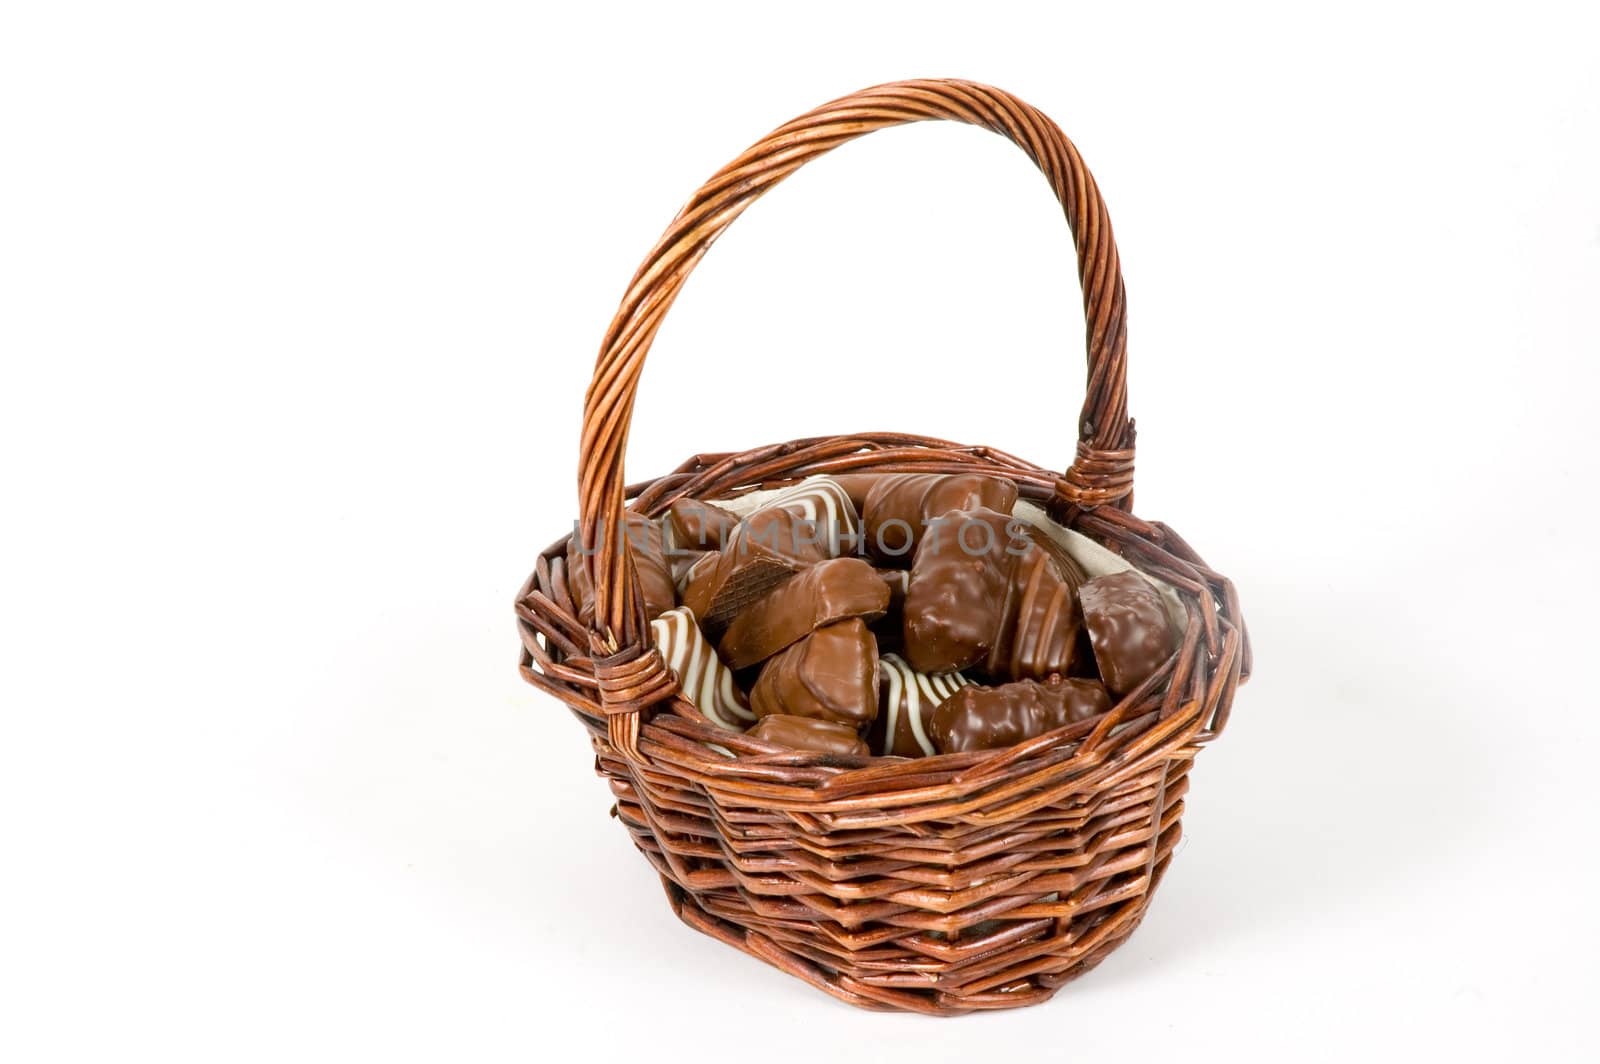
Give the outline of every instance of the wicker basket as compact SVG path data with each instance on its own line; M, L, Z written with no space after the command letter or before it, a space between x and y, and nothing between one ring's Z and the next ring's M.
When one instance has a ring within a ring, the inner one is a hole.
M1126 406L1124 292L1111 228L1097 188L1073 145L1046 116L1001 90L959 81L910 81L875 87L829 103L773 131L709 180L686 205L637 272L605 337L586 399L580 461L580 531L591 543L598 528L618 528L624 506L656 516L677 496L722 499L824 473L883 471L979 472L1010 478L1057 522L1096 541L1176 591L1188 618L1180 649L1168 666L1102 717L1002 750L905 759L831 757L788 750L715 728L678 694L674 677L655 652L623 535L608 536L588 562L596 598L592 627L579 623L564 568L565 539L545 550L516 602L524 678L564 702L587 727L618 818L661 877L673 910L688 924L860 1007L945 1015L1038 1003L1103 959L1137 927L1178 843L1190 761L1225 726L1235 689L1250 672L1250 652L1234 589L1168 527L1131 516L1134 430ZM637 382L654 335L696 262L743 209L805 162L869 131L927 119L950 119L991 129L1020 146L1049 180L1075 237L1087 322L1088 382L1075 461L1060 475L996 450L895 433L804 439L734 454L701 454L656 481L625 487L622 465ZM731 760L706 747L710 741L738 755Z

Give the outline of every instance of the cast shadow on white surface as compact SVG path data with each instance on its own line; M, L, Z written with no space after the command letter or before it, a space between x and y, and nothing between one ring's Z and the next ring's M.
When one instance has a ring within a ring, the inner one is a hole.
M1382 619L1361 616L1369 595L1301 587L1278 599L1259 595L1243 603L1256 651L1257 673L1239 692L1229 730L1196 761L1185 819L1185 838L1140 930L1088 979L1103 987L1140 977L1147 967L1191 963L1204 968L1210 951L1251 941L1287 951L1337 925L1364 925L1428 906L1429 898L1450 894L1475 852L1496 832L1493 782L1505 767L1471 702L1487 697L1479 677L1467 676L1441 647L1411 642L1405 660L1395 660L1394 648L1407 632L1405 612Z

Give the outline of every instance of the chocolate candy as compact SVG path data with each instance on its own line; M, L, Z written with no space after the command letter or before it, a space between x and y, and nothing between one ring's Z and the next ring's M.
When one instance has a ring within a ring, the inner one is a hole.
M1087 719L1109 710L1112 704L1103 686L1095 681L1055 676L1044 682L1025 680L993 687L974 685L962 686L933 712L929 729L936 747L945 754L1010 746L1058 728Z
M903 624L905 655L918 671L933 673L980 667L990 676L1002 679L1040 678L1068 671L1077 641L1078 619L1072 598L1084 575L1075 561L1044 532L1025 522L988 509L980 508L946 515L936 520L919 546L904 607Z
M747 734L752 737L787 747L826 754L863 756L869 753L867 745L850 726L822 720L781 715L765 716L753 726Z
M1130 570L1088 580L1078 589L1084 622L1102 678L1110 691L1119 696L1131 691L1160 668L1178 647L1178 634L1155 587L1139 573Z
M737 525L719 556L719 563L697 614L708 633L716 636L723 631L736 615L805 568L838 555L843 544L857 535L858 523L853 506L841 488L825 478L806 481L771 500Z
M725 546L739 522L738 516L720 506L710 503L688 498L678 498L669 505L665 520L669 551L691 551L720 550Z
M667 555L669 570L681 605L683 601L682 596L694 567L704 562L713 552L672 552L669 548Z
M633 561L648 618L653 618L676 606L674 582L665 552L662 528L654 521L632 511L624 515L623 535ZM594 592L580 552L578 538L575 534L568 542L566 559L568 579L580 623L588 626L594 619ZM603 529L602 536L612 535L612 529Z
M959 673L924 674L917 672L896 654L886 654L880 659L879 678L880 697L878 717L869 734L869 745L883 755L914 757L931 755L937 752L929 731L929 720L938 706L970 681Z
M697 617L709 607L711 595L715 588L715 574L721 552L709 551L693 557L689 565L677 574L677 587L681 603L695 611Z
M875 619L883 614L889 602L889 588L866 561L853 558L838 558L815 565L781 585L738 614L718 643L723 658L733 669L742 669L768 658L825 625L850 618Z
M1020 535L1023 523L1002 513L980 508L940 518L930 527L920 543L912 570L903 613L904 655L918 672L931 673L957 671L982 663L993 649L1005 612L1010 573L1009 545L1013 534Z
M1013 557L1003 621L984 667L988 675L1010 679L1042 679L1068 670L1077 649L1081 623L1073 597L1087 577L1076 561L1041 529L1029 524L1022 529L1027 549Z
M827 477L814 477L803 481L772 500L763 509L778 507L794 512L812 525L825 548L827 557L838 557L852 549L860 533L860 523L857 509L848 494L838 483Z
M722 663L698 626L691 610L681 606L663 614L651 623L654 642L668 668L677 676L683 696L714 724L728 730L740 731L755 718L744 695L735 685L732 671Z
M841 488L849 499L859 515L864 514L865 499L873 486L887 474L873 473L848 473L846 474L829 474L828 478Z
M1018 498L1017 486L1011 481L981 475L913 474L881 474L866 493L862 513L862 524L868 552L881 560L908 564L931 522L948 513L982 508L1008 514Z
M751 690L750 705L757 717L780 715L827 720L855 727L872 722L878 708L877 685L877 651L875 642L864 621L854 618L822 626L767 660Z
M893 569L877 569L878 574L889 589L890 593L889 611L895 613L899 612L903 609L906 596L909 590L910 573L905 570Z

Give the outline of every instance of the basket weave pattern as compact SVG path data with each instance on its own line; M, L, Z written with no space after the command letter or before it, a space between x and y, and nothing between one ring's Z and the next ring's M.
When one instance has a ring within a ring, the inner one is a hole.
M597 771L611 784L617 817L662 878L673 909L687 923L857 1006L944 1015L1037 1003L1100 961L1137 926L1177 844L1190 764L1199 747L1222 732L1237 685L1250 674L1250 652L1234 589L1169 528L1131 515L1134 428L1127 415L1125 304L1115 245L1099 192L1072 144L1048 118L1000 90L964 82L918 81L881 86L845 97L778 128L710 179L680 213L634 278L605 339L586 401L580 464L580 536L601 548L588 558L596 614L590 627L578 622L561 539L544 552L516 600L524 679L567 704L592 735ZM1103 716L1006 749L914 759L840 758L781 748L714 727L678 694L676 680L653 647L624 537L600 534L619 527L624 506L655 517L675 498L725 499L828 472L980 472L1011 479L1058 522L1090 537L1176 590L1188 616L1180 648L1169 664ZM658 326L696 262L747 205L808 160L876 128L937 117L986 127L1012 140L1032 158L1054 190L1076 240L1087 327L1088 384L1074 460L1063 475L995 450L898 433L811 438L739 453L696 455L666 477L627 487L621 464L639 373Z

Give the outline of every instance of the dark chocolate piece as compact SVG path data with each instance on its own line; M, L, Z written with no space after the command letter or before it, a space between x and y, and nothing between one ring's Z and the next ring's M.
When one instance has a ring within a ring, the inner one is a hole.
M1143 575L1130 570L1086 581L1078 591L1083 618L1103 681L1110 691L1119 696L1128 693L1153 674L1171 657L1178 645L1178 636L1157 590Z
M680 606L663 614L651 623L654 642L668 668L677 676L683 697L696 707L709 721L724 729L742 731L755 717L744 694L737 687L731 670L724 665L698 626L691 610Z
M749 736L779 745L823 754L864 756L870 752L866 744L850 726L822 720L781 715L763 717L747 732Z
M973 474L882 474L866 493L862 513L862 528L868 552L880 561L908 565L931 522L948 513L982 508L1008 514L1017 500L1017 486L1008 480Z
M738 516L720 506L708 502L687 498L679 498L669 505L665 520L669 536L669 548L673 551L689 551L722 550L739 522Z
M770 657L822 626L850 618L875 619L883 614L889 601L889 588L866 561L853 558L838 558L813 566L780 586L738 614L719 641L719 650L732 669L741 669Z
M822 719L857 727L872 722L878 708L877 683L877 653L875 641L862 620L854 618L821 627L767 660L751 690L750 705L757 717L780 715Z
M932 755L937 752L929 728L929 722L936 708L970 680L958 673L925 674L914 671L907 662L895 654L884 654L879 661L879 713L868 734L869 746L880 754L907 757Z
M632 558L645 605L647 618L652 619L676 605L675 587L670 567L666 558L661 527L657 522L634 512L624 514L623 534ZM590 625L594 618L594 591L575 534L567 545L567 571L569 584L580 623ZM602 535L611 535L613 530L603 529Z
M932 715L929 730L938 749L945 754L1010 746L1062 727L1094 717L1111 709L1111 701L1103 686L1096 681L1055 677L1043 682L1026 680L993 687L970 685L961 688L944 701Z

